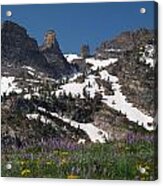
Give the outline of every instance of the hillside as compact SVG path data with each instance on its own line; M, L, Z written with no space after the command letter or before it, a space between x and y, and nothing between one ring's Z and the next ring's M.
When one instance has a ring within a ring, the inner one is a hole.
M151 173L144 179L149 180L154 180L155 161L150 159L154 154L153 145L157 131L157 122L155 119L157 112L157 41L154 40L155 36L154 32L146 29L142 29L132 32L126 32L121 34L111 41L104 41L96 51L94 55L84 56L77 54L63 54L60 48L57 40L55 31L51 30L45 33L44 41L42 46L38 46L36 40L29 37L26 30L15 23L9 22L5 22L2 27L2 66L1 89L2 137L2 153L4 162L7 162L11 152L15 152L13 158L22 158L23 153L30 154L29 161L22 166L29 166L32 161L35 169L37 166L32 158L37 156L47 157L47 161L51 162L53 173L44 173L46 175L60 174L56 170L64 171L62 177L67 178L67 171L71 170L80 175L79 177L95 178L99 178L100 173L95 169L101 170L105 178L117 179L117 175L112 175L113 171L107 174L109 167L117 166L119 171L126 166L133 171L128 175L127 179L141 179L141 174L136 177L138 171L135 165L139 163L143 152L149 155L145 161L151 166ZM82 162L85 166L79 174L76 165L78 161ZM132 163L123 165L124 161L122 157L126 154ZM111 158L111 152L115 155L116 159L110 159L109 165L106 162L107 157ZM33 172L33 176L38 177L44 175ZM116 160L121 161L122 167L116 164ZM146 146L148 146L153 150L145 149L141 142ZM77 153L82 151L86 152L84 156ZM88 166L88 160L92 163L91 169ZM23 176L16 172L12 173L16 176ZM97 159L98 155L103 159L101 162ZM51 158L51 157L56 160L55 167ZM95 159L90 159L95 152ZM62 153L68 154L63 158ZM11 174L4 171L6 176ZM125 179L124 173L120 178ZM64 162L69 161L69 166ZM135 161L132 161L131 153ZM44 171L45 167L39 170ZM118 159L120 153L122 156Z

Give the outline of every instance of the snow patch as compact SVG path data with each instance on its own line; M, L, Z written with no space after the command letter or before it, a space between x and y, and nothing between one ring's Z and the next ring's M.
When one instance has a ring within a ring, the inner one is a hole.
M26 114L26 117L30 120L34 120L32 119L36 120L37 120L37 119L39 116L39 114L34 113L32 114Z
M68 118L59 116L57 113L51 113L51 115L60 119L67 123L71 123L69 124L75 128L77 128L81 129L86 132L86 133L89 137L92 142L97 143L95 142L105 143L108 138L108 133L100 129L93 125L93 123L80 123L72 120Z
M38 107L38 110L44 112L46 112L46 109L42 107Z
M24 97L24 99L30 100L31 98L31 94L25 94Z
M16 92L18 94L22 93L22 89L18 88L17 86L17 82L13 82L15 81L15 77L9 76L11 77L7 77L3 76L2 78L1 76L1 96L3 96L5 92L6 96L8 96L10 92Z
M33 73L34 72L28 71L28 74L32 76L36 75Z
M74 59L82 59L82 57L76 54L64 54L64 56L70 64L71 63L72 63Z
M135 107L133 107L132 103L128 103L126 100L126 96L123 95L121 91L121 85L119 85L118 80L119 79L115 76L109 75L109 80L112 84L112 87L114 91L114 95L112 96L108 96L103 94L103 102L114 109L118 111L120 111L124 114L125 114L127 118L131 121L139 123L137 124L141 126L142 126L146 129L150 131L154 130L156 128L152 125L148 125L149 123L153 123L153 118L150 116L148 116L143 113Z
M102 80L108 81L109 76L109 72L108 74L107 70L103 70L99 72L100 76Z
M91 123L79 123L75 121L71 121L70 125L76 128L79 128L86 132L92 142L97 143L95 142L105 143L106 141L107 138L108 140L108 134L102 130L97 128L98 127L96 127Z
M31 100L32 96L40 97L40 94L37 92L32 93L34 94L26 94L24 95L24 99L29 100Z
M24 66L21 68L26 69L27 69L27 70L35 72L36 70L33 68L29 66Z
M50 124L53 122L51 120L46 118L45 116L41 115L40 117L40 121L45 124ZM37 120L39 118L39 114L27 114L26 117L30 120Z
M69 125L75 128L78 128L84 131L89 137L92 142L97 143L95 142L105 143L108 138L108 133L102 130L97 128L97 127L92 124L94 123L80 123L72 120L68 118L59 116L59 114L54 112L49 112L48 113L52 114L51 115L51 116L56 117L59 119L60 119L65 122L71 124ZM35 119L33 120L37 120L39 116L39 114L27 114L26 117L30 120ZM47 118L41 115L40 120L41 122L46 124L51 123L52 123L52 120L50 120ZM46 110L46 109L42 107L38 107L38 111L39 110L43 112L48 112ZM81 140L79 140L78 143L85 143L85 140L83 139Z
M102 60L93 58L87 58L86 61L86 63L93 65L91 68L93 70L97 70L98 68L101 69L104 67L109 66L109 65L114 63L118 61L118 58L110 58L106 60Z
M73 82L74 81L79 77L83 75L82 73L74 73L73 75L69 80L69 82Z
M121 52L123 50L121 49L109 48L110 49L105 49L106 52Z
M40 83L40 81L35 79L26 79L27 82L36 83Z
M146 45L143 53L142 51L138 53L142 56L139 58L140 63L141 62L145 62L145 63L150 65L150 67L154 67L156 62L155 58L154 60L155 49L153 45L149 44L150 45Z
M83 98L84 98L83 94L83 90L85 86L85 85L83 82L82 84L74 82L70 82L72 83L68 83L66 84L61 86L61 90L57 90L56 93L57 98L59 95L64 93L65 91L66 95L70 95L68 94L71 93L73 97L80 95L82 99Z
M85 98L83 94L84 89L85 87L85 91L89 94L91 98L94 98L96 92L100 92L101 90L100 88L99 90L99 85L97 84L95 78L97 78L93 75L91 75L87 76L87 77L83 83L70 82L66 84L61 86L59 90L56 91L56 95L57 97L61 94L66 93L66 95L70 95L68 94L71 93L73 97L80 95L80 98Z
M86 140L84 139L79 139L78 142L78 144L85 144Z

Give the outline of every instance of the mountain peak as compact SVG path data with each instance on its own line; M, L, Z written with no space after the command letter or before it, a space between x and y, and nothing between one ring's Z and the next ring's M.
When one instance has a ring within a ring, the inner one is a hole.
M61 50L59 44L57 40L56 33L54 30L47 30L49 31L45 32L44 36L44 40L42 46L40 46L40 50L42 54L43 54L49 63L54 62L66 62L66 59L65 59Z
M40 47L38 46L37 41L29 36L26 29L18 24L10 21L5 21L2 25L1 31L2 39L2 46L1 44L2 52L2 66L6 66L11 63L14 68L18 68L24 65L30 66L48 74L49 75L57 78L61 77L66 74L71 74L73 70L72 69L71 65L67 62L63 55L56 38L56 34L54 30L49 30L45 33L43 43L44 44Z
M14 22L7 20L3 22L2 25L1 29L7 29L11 31L11 29L14 29L12 28L16 29L16 28L20 30L21 30L21 31L26 33L26 29Z
M47 48L53 47L51 46L54 45L56 40L56 34L54 30L49 30L45 33L44 38L44 45L48 47Z

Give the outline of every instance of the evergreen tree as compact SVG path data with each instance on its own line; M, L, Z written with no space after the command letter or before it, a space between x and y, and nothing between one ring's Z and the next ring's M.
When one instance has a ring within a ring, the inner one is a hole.
M90 50L89 45L82 45L81 48L80 52L82 57L85 58L89 57L90 55Z

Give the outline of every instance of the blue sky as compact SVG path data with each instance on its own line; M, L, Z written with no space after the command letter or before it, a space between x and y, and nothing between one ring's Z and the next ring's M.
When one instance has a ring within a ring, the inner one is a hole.
M56 31L58 40L61 48L64 53L79 52L81 44L89 44L92 51L99 46L102 41L113 38L114 37L123 31L130 30L134 30L138 28L145 27L150 29L154 29L154 4L152 0L151 2L147 2L113 3L94 3L72 4L58 4L36 5L6 5L2 6L2 22L6 20L10 20L15 22L23 26L27 29L29 35L37 40L40 46L43 41L43 36L45 32L49 29L53 29ZM139 11L141 7L147 8L147 13L141 15ZM11 10L13 15L10 18L6 17L6 10Z

